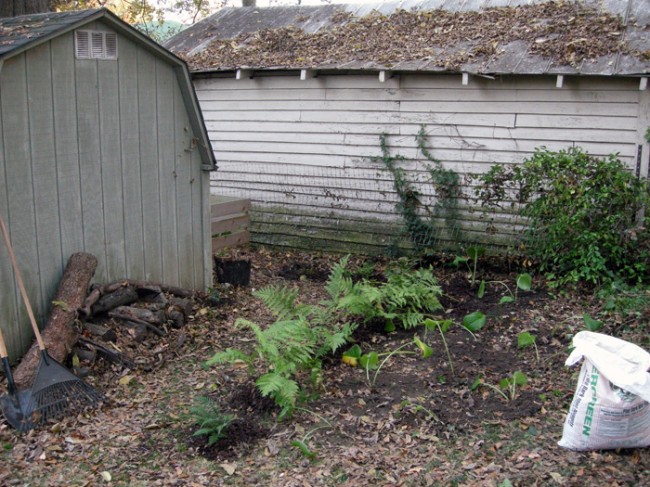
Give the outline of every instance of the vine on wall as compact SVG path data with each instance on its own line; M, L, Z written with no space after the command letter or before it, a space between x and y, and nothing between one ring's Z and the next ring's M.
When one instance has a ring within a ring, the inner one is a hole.
M410 178L408 172L401 166L408 160L402 155L391 155L386 134L380 135L380 145L382 156L371 159L375 162L383 164L392 176L395 190L399 198L396 208L402 216L409 239L418 253L427 253L439 246L439 234L441 230L440 220L444 221L444 226L451 238L451 245L460 241L460 228L458 218L458 203L461 196L460 179L457 173L444 167L439 159L435 158L427 146L427 138L426 127L422 125L416 137L417 147L426 160L425 164L427 175L427 182L433 187L436 197L432 203L424 202L423 195L415 187L415 182Z

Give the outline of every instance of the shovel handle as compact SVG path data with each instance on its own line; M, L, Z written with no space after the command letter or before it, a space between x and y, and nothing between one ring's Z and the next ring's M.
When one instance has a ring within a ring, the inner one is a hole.
M42 352L46 350L46 348L39 330L28 295L25 289L22 277L17 262L9 236L5 223L1 214L0 217L0 226L7 248L18 286L32 326L40 351Z
M9 362L7 349L1 329L0 330L0 359L2 363L4 371L5 376L7 380L7 389L8 393L12 396L16 394L16 388L11 369Z
M8 357L8 353L4 339L1 329L0 330L0 359L3 359Z

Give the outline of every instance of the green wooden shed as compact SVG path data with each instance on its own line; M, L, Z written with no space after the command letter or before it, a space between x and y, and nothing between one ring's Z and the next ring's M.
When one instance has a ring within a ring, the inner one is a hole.
M209 196L209 172L216 168L213 154L185 62L104 9L73 12L51 13L0 19L0 211L8 226L27 288L39 318L43 321L70 254L81 251L95 255L99 262L95 280L103 283L126 278L151 280L194 289L204 289L212 283ZM17 290L4 244L0 248L0 324L12 356L18 356L32 340L29 323Z

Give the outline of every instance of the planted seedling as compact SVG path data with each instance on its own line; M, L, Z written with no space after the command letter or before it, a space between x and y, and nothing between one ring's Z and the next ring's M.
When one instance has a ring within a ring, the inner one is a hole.
M596 332L600 330L603 326L603 325L602 321L597 320L593 318L588 314L583 314L583 320L585 324L586 329L592 332Z
M314 415L326 423L315 427L309 430L301 439L292 441L290 446L296 447L304 457L311 461L315 460L317 456L316 452L309 448L308 443L316 431L323 429L332 428L332 424L325 418L310 410L303 408L295 408L304 411Z
M480 311L476 311L467 315L463 318L462 323L463 328L470 332L475 338L474 333L481 329L486 324L487 318L485 314Z
M398 355L416 355L420 354L422 358L427 358L433 354L433 350L417 336L414 336L413 341L408 342L393 350L388 352L378 353L374 351L364 354L359 346L355 345L348 350L343 354L342 361L347 364L353 366L359 365L365 369L367 382L370 387L374 387L381 370L391 357ZM404 350L407 346L415 345L419 351L414 351ZM376 370L371 379L370 370Z
M422 412L428 417L437 422L442 423L442 422L436 414L427 408L419 404L408 399L406 399L401 402L399 408L401 412L405 410L415 414Z
M517 339L518 347L520 348L524 348L532 346L534 347L537 361L539 361L539 354L538 349L536 343L536 337L528 332L526 331L519 334Z
M516 283L515 292L513 293L509 286L504 281L481 281L477 295L479 299L483 298L488 284L495 284L503 286L507 292L507 295L502 296L498 304L505 304L514 302L518 299L518 290L529 291L532 286L532 278L530 274L526 273L522 273L517 276Z
M522 371L515 371L511 377L507 377L499 381L499 387L485 382L483 380L480 376L473 382L470 389L473 391L477 389L481 386L488 387L503 397L507 401L513 401L516 397L516 388L526 385L528 381L527 377Z
M453 320L434 320L427 318L424 323L427 330L435 331L436 329L439 331L448 360L450 368L452 374L455 374L453 364L447 342L446 343L445 334L453 324Z

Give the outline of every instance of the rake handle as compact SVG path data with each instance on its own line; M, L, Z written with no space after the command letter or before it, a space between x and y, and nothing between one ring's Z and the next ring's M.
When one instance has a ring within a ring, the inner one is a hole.
M22 298L30 320L31 325L37 340L38 346L41 352L47 351L38 327L29 298L25 289L21 273L18 266L17 262L4 220L0 214L0 226L7 248L11 262L18 285Z

